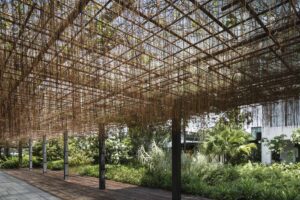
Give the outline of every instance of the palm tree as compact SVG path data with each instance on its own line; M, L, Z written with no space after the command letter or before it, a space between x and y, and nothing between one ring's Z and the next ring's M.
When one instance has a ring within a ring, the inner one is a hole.
M250 139L251 139L251 135L246 132L242 129L238 128L230 128L227 126L217 126L211 130L204 142L202 146L205 154L212 158L217 157L223 157L225 163L231 163L235 160L242 160L240 159L251 155L252 150L256 148L256 143L249 143Z

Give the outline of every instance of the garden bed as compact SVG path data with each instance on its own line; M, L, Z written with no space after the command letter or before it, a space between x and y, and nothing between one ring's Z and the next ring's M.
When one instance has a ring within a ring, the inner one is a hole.
M267 199L278 200L300 200L300 164L274 164L270 166L248 163L248 164L236 166L227 165L207 164L203 165L194 171L183 170L182 175L182 192L184 193L202 196L214 199L231 200L243 199L244 200L263 200ZM119 165L108 165L106 175L107 179L144 186L167 189L171 189L171 173L167 171L159 173L149 170L143 167L139 167ZM98 172L99 172L97 165L90 165L76 168L72 170L81 175L97 177L99 176Z

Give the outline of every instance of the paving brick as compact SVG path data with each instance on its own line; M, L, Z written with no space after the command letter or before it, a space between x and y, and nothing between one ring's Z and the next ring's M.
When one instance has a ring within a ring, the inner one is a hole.
M165 190L142 187L136 186L134 185L121 183L113 181L107 180L107 190L98 190L98 180L97 178L82 176L74 175L76 176L70 176L68 181L63 181L63 172L59 171L50 171L46 174L42 174L40 170L36 170L30 171L22 169L24 170L10 170L4 172L24 181L44 191L46 191L56 197L66 200L93 200L97 199L114 200L141 200L139 199L148 200L160 200L171 199L171 192ZM196 196L183 195L182 199L185 200L208 200L208 199ZM49 200L48 196L44 198Z
M13 177L1 171L0 172L0 200L58 200L60 199L31 185L19 179Z

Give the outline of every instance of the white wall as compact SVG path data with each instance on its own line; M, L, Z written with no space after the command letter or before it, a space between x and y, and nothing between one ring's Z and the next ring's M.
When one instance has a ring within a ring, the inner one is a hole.
M261 152L261 162L264 164L271 164L272 161L271 156L271 152L268 147L267 147L265 143L260 144L262 145Z
M291 136L293 132L295 129L300 128L297 126L287 126L283 127L262 127L262 138L266 138L266 139L270 140L277 136L281 136L279 135L284 134L286 135L286 139L291 139ZM262 143L262 151L261 149L262 157L262 163L267 164L271 164L272 160L271 159L271 152L267 146L266 147L265 143ZM284 160L288 160L288 156L286 153L282 153L284 154L281 154L281 158ZM294 155L298 157L298 153L296 149L293 151L295 151ZM292 150L292 147L291 148ZM295 161L295 158L294 159Z
M262 138L271 139L272 139L277 136L280 136L282 134L286 135L286 139L291 139L291 136L294 130L300 127L294 126L284 126L282 127L262 127Z

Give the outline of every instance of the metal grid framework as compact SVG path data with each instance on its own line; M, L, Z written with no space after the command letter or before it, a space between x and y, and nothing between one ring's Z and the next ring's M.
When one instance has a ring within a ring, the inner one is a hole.
M8 139L58 134L67 129L77 133L90 131L98 127L98 123L149 123L168 119L175 110L181 109L184 116L226 109L230 107L270 101L299 95L300 87L300 0L144 0L6 0L2 0L0 6L0 138Z

